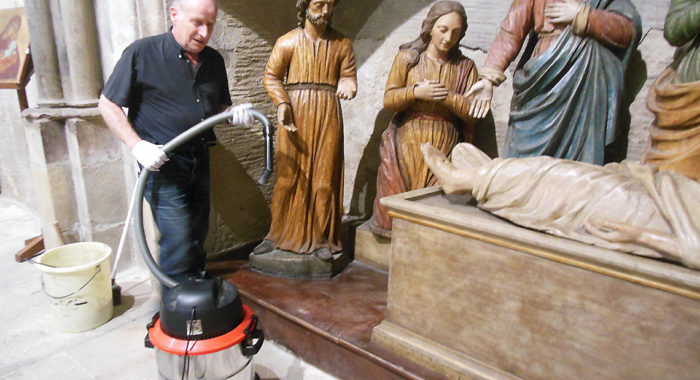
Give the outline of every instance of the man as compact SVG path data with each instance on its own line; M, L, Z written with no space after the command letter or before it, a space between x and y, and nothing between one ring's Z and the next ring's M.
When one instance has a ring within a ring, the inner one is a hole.
M174 0L169 9L173 26L170 32L136 41L125 49L105 87L98 106L107 125L129 148L142 167L153 172L148 179L145 195L160 231L160 266L166 274L179 281L204 269L205 253L203 246L209 224L209 145L215 142L215 134L210 130L191 140L168 157L159 147L199 122L225 109L231 104L224 61L219 53L207 46L216 20L217 8L213 0ZM249 105L236 106L231 124L252 124L252 116L248 113ZM121 107L128 107L128 118Z
M351 41L329 26L336 0L297 0L300 26L278 39L269 58L263 81L266 91L277 107L278 122L284 127L279 130L276 155L277 177L271 206L272 222L268 237L254 250L254 254L264 254L276 249L302 254L312 254L328 262L341 248L339 231L342 212L343 161L343 126L340 99L353 99L357 90L355 59ZM286 74L287 88L282 81Z
M504 157L525 157L543 155L599 164L605 163L605 149L617 136L617 126L625 71L630 58L639 41L641 32L641 19L631 0L513 0L507 15L501 25L501 29L490 48L483 68L479 70L481 80L475 84L467 95L477 94L471 110L472 116L483 118L488 111L492 95L492 87L505 81L504 71L519 54L527 36L531 36L513 76L514 93L503 151Z

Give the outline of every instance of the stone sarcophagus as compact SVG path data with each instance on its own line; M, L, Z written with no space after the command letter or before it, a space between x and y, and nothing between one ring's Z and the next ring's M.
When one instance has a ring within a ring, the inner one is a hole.
M386 318L373 330L372 341L452 378L519 378L540 379L563 378L696 378L700 372L700 273L678 265L600 248L522 228L484 212L469 204L469 197L446 196L437 188L428 188L383 199L394 217Z

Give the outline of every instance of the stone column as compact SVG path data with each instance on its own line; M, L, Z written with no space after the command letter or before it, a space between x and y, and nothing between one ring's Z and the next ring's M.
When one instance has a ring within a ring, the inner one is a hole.
M27 0L33 33L33 47L41 57L35 56L41 80L42 96L48 101L23 112L32 177L34 181L35 204L39 212L46 246L50 248L59 245L63 239L69 243L79 241L98 241L106 243L116 250L127 210L126 176L122 146L105 125L96 106L103 81L94 5L94 0ZM134 263L132 252L135 246L128 244L120 266L121 270ZM61 232L60 236L53 227L53 222L58 222Z
M64 78L70 81L72 92L70 101L71 105L80 106L95 105L103 85L97 37L97 32L94 7L94 2L90 0L58 0L61 13L69 75L69 78Z
M38 96L37 103L40 105L50 105L63 102L63 94L57 56L52 19L50 9L49 0L25 0L25 7L31 42L31 51L36 77L38 81Z
M140 36L145 37L160 34L166 31L167 4L162 0L144 0L136 2L140 25Z
M77 222L73 227L81 241L100 241L116 247L121 233L127 208L127 193L123 185L125 180L123 168L121 144L117 142L110 130L104 124L97 111L97 117L76 117L65 120L65 133L67 149L71 166L76 204Z

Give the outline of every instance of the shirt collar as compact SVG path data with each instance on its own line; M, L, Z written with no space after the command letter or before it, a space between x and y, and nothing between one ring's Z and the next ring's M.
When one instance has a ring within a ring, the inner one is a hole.
M168 46L168 50L171 54L175 54L180 60L187 59L187 52L176 40L172 32L172 26L167 34L166 39ZM202 57L202 53L200 51L199 58L201 62Z

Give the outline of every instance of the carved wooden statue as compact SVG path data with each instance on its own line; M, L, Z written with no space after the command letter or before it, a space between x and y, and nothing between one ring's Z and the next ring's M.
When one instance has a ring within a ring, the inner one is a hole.
M270 231L264 241L254 250L254 254L263 254L276 249L301 254L314 254L322 260L331 260L334 253L341 251L340 228L342 213L343 159L343 124L340 99L354 99L357 89L355 57L350 40L329 26L333 9L339 0L298 0L300 27L293 30L278 39L269 58L263 80L264 87L277 108L278 121L285 128L280 128L276 143L276 181L271 205L272 219Z
M378 202L381 197L421 188L435 184L436 180L425 165L420 149L421 143L429 142L446 154L461 140L471 141L474 133L472 119L468 115L471 102L464 94L477 79L477 72L473 62L461 54L458 43L465 35L467 28L466 14L462 5L453 1L441 1L433 5L423 22L419 37L414 41L401 45L388 76L384 98L384 107L396 113L387 130L383 133L380 154L381 161L377 181L377 193L370 227L373 233L389 236L392 222L387 209Z
M663 258L678 261L691 268L700 269L700 183L670 171L656 171L649 167L626 161L603 166L543 156L524 158L491 159L470 144L460 144L453 150L451 163L445 155L426 143L422 148L426 163L439 179L446 193L469 192L478 203L478 207L525 227L603 247L650 257Z
M521 157L542 155L600 164L604 163L605 146L615 140L625 70L631 54L635 51L640 37L641 20L631 0L514 0L496 38L490 48L484 68L480 70L481 80L472 88L477 97L472 115L484 118L490 106L493 85L499 85L505 78L503 72L518 55L526 37L531 35L513 79L514 90L508 128L503 150L505 157Z
M700 179L700 3L696 0L672 0L670 8L665 21L664 34L668 42L678 48L675 62L660 75L650 90L648 98L648 107L656 116L656 120L650 129L650 141L642 161L663 169L673 170L696 180Z

